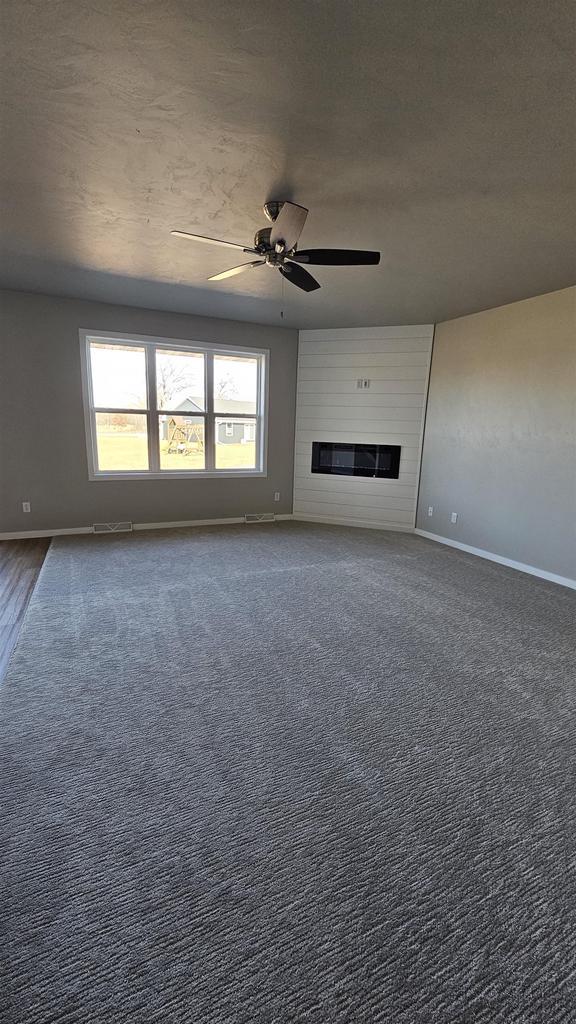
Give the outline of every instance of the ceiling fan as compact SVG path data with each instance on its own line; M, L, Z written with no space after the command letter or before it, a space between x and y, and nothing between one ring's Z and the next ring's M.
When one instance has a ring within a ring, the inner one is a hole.
M380 253L375 251L340 249L315 249L297 250L297 245L309 211L303 207L287 201L271 201L264 204L263 211L272 226L263 228L256 232L253 247L178 230L171 231L171 235L198 242L236 249L259 258L212 276L207 280L220 281L265 264L278 270L289 281L307 293L317 289L321 286L301 264L341 266L376 265L380 262Z

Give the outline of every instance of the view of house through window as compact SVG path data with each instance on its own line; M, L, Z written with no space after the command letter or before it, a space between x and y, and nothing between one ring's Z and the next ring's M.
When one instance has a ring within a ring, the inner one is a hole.
M254 467L256 460L256 418L246 421L246 415L256 417L258 401L258 360L217 354L214 358L214 411L226 416L217 416L215 422L215 465L217 469ZM246 422L253 428L251 434L246 433Z
M89 449L93 475L225 472L263 472L262 443L264 424L263 384L265 368L265 353L229 354L207 348L170 347L160 342L119 340L90 336L85 341L87 348L85 389L88 403Z

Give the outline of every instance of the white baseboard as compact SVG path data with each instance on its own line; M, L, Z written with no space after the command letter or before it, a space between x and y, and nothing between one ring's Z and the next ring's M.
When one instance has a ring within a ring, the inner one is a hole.
M239 524L245 524L245 517L240 517L218 518L213 519L191 520L166 522L148 523L133 523L133 530L146 530L163 529L185 527L194 527ZM276 514L274 519L266 522L271 522L283 520L289 520L293 518L292 514Z
M291 518L296 521L314 522L320 524L337 525L341 525L359 528L373 529L385 531L413 532L413 527L407 525L375 523L371 521L366 521L361 519L323 516L303 513L294 513Z
M61 535L88 534L93 534L92 526L84 527L28 531L8 532L0 533L0 541L7 540L32 539L36 538L51 537Z
M222 518L195 520L188 520L164 522L153 522L133 523L133 531L179 528L182 527L224 525L240 524L244 522L243 517L230 517L228 518Z
M230 517L224 518L148 523L133 523L133 530L146 530L165 529L183 527L193 527L238 524L245 523L244 517ZM92 526L71 528L12 532L0 533L0 540L10 540L29 539L64 535L93 534ZM275 521L293 519L292 514L276 514Z
M569 578L514 560L496 554L491 552L417 528L413 531L418 535L430 540L440 543L517 570L546 580L576 590L576 580Z

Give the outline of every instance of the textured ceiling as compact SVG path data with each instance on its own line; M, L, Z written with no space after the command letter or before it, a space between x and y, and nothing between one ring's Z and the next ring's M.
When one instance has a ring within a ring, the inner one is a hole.
M561 0L249 0L4 0L2 10L3 147L0 162L2 265L0 281L4 286L263 322L280 323L281 276L267 267L212 285L205 278L239 262L236 255L169 237L173 227L250 243L255 229L265 224L260 208L265 199L291 199L311 209L300 245L380 248L383 256L379 268L317 268L322 290L306 295L285 284L284 323L304 327L432 322L567 286L576 279L574 6Z

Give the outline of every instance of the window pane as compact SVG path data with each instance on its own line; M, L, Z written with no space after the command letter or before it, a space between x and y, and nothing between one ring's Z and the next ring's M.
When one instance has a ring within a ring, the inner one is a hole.
M98 469L102 471L126 471L149 470L148 459L147 416L140 414L110 413L95 413L96 422Z
M92 378L93 398L95 407L145 409L147 405L145 350L140 347L119 345L102 342L90 342L90 362Z
M156 369L157 405L159 409L168 409L175 412L196 412L205 410L204 359L203 354L157 349L156 354Z
M217 469L223 469L256 468L256 445L255 441L256 427L256 420L236 418L232 420L217 417L215 421L215 465Z
M258 360L254 358L248 358L221 356L214 356L214 412L219 413L228 413L236 416L244 414L257 414L257 394Z
M161 470L175 470L186 471L201 470L205 468L205 426L203 417L175 416L164 415L159 417L160 461Z

